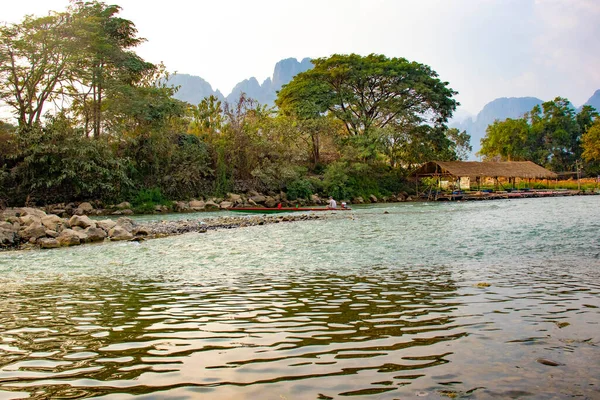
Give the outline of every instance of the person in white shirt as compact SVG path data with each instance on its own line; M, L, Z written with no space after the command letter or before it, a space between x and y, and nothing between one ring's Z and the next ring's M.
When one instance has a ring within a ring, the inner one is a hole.
M337 208L337 204L335 200L330 195L329 200L328 208L332 209L336 209Z

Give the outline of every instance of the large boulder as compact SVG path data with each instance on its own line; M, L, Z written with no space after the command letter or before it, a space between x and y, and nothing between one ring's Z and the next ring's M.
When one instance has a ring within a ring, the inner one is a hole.
M65 225L65 221L58 216L56 215L51 214L46 216L41 219L41 222L46 228L50 230L57 231L59 230L59 226L61 226Z
M197 211L201 211L205 209L206 205L207 204L203 201L199 200L193 200L189 202L189 206L192 210Z
M370 195L369 198L370 202L375 203L379 202L378 201L377 197L374 195Z
M114 221L109 219L105 219L107 220L96 221L96 225L100 228L107 232L111 229L117 225L118 224Z
M362 204L364 203L364 199L360 196L353 198L352 203L355 204Z
M117 204L115 207L120 210L129 209L132 207L130 203L128 202L124 202Z
M87 237L87 241L92 242L103 241L107 236L107 234L103 229L95 227L87 227L84 232Z
M264 204L267 199L265 196L259 194L251 197L250 198L251 201L257 204Z
M80 228L96 227L96 223L88 217L84 215L73 215L69 220L69 225L72 227L82 227Z
M94 207L88 202L82 202L84 203L80 203L76 210L74 212L75 215L86 215L91 213L94 211Z
M129 240L133 239L133 234L121 226L117 225L108 232L108 235L110 239L114 241Z
M310 200L312 204L322 204L322 200L321 199L318 195L314 194L312 196L311 194Z
M229 201L223 201L219 204L219 208L224 209L228 209L232 207L233 205L233 203Z
M56 239L61 246L68 246L77 245L81 242L79 234L75 231L71 229L64 229L59 235Z
M46 229L40 222L36 222L29 225L25 228L19 231L19 235L22 239L26 241L32 239L36 239L41 238L46 236Z
M120 217L116 222L116 226L117 226L121 227L130 232L132 231L136 224L135 223L131 218L125 217Z
M21 225L27 226L32 224L37 223L41 224L41 217L31 214L26 214L18 218Z
M17 210L20 214L20 216L30 215L35 216L36 216L41 219L43 217L47 214L43 211L35 208L29 207L24 207Z
M273 208L277 206L278 201L274 198L270 196L268 196L265 201L264 203L266 207Z

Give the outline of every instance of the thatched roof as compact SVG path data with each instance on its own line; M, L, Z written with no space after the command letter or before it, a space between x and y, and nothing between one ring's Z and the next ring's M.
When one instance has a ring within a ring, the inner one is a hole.
M480 177L531 178L557 178L556 174L530 161L508 162L487 162L465 161L451 161L447 162L439 161L433 161L425 164L411 174L414 176L430 176L441 175L459 177Z

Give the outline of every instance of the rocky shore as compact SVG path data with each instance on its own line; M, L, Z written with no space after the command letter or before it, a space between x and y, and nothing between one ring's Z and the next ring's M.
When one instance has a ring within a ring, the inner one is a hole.
M39 209L25 207L6 209L0 212L0 250L17 249L54 248L106 241L136 241L181 234L189 232L203 232L216 229L227 229L277 223L311 220L325 218L321 215L307 214L275 216L263 215L207 218L201 221L192 219L172 221L158 221L146 223L137 223L129 217L121 217L117 219L94 220L85 215L74 215L68 218L62 218L55 214L49 214Z
M260 207L275 208L279 204L285 207L325 205L328 201L315 194L306 199L289 200L285 193L273 194L262 194L255 191L243 194L229 193L222 198L214 197L203 199L193 199L189 201L174 201L168 205L154 205L152 210L144 209L144 213L152 212L156 214L175 212L184 213L188 212L211 211L240 207ZM128 216L136 214L136 209L129 201L111 205L105 205L98 201L92 202L50 204L40 208L44 212L65 218L75 215L102 216ZM401 202L414 200L408 193L404 192L393 196L378 198L372 195L367 198L358 197L351 199L337 199L341 202L344 201L348 204L353 204Z

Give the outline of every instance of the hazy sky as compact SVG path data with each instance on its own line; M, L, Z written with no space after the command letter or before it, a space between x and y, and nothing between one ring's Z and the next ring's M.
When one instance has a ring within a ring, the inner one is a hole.
M201 76L227 96L236 83L254 75L260 82L271 75L276 62L284 58L324 57L336 53L380 53L390 57L402 57L429 65L456 91L463 110L476 113L488 102L498 97L533 96L548 100L558 96L567 97L577 106L583 104L600 86L600 0L256 0L173 0L169 1L137 0L105 1L123 7L121 16L133 21L147 42L138 48L138 54L152 62L164 62L169 70ZM0 21L19 22L25 14L44 15L50 10L63 11L69 0L21 0L3 2Z

